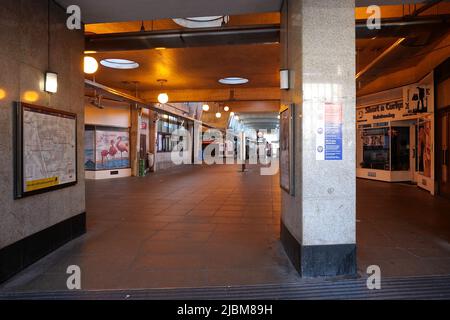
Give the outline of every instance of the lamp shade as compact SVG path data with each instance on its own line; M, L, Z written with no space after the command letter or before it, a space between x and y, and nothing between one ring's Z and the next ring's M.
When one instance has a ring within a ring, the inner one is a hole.
M221 118L221 113L219 112L216 113L216 118Z
M202 107L203 111L208 111L210 107L209 106L208 104L204 104Z
M58 85L58 74L53 72L46 72L45 74L45 78L44 91L48 92L49 93L57 93Z

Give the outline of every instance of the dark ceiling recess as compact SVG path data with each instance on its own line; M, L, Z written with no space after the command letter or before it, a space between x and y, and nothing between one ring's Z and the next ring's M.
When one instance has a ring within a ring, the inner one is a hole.
M450 22L450 15L438 15L427 17L406 16L402 18L394 18L382 19L381 24L381 29L377 30L378 29L371 30L367 28L367 20L356 20L356 37L359 39L369 39L375 37L405 37L409 36L413 33L427 28L438 29L442 28L447 29Z
M95 34L86 35L86 50L99 52L112 51L140 50L158 48L162 47L167 48L178 48L207 46L230 45L255 44L262 43L278 43L280 40L280 29L279 25L265 25L263 26L235 27L207 28L190 30L180 30L160 31L150 32L152 31L95 35Z

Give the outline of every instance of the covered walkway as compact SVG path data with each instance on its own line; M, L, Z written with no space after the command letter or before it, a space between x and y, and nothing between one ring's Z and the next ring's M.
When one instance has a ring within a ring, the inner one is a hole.
M236 165L181 167L142 178L130 178L87 182L88 233L63 247L27 269L0 287L0 291L47 291L66 290L66 270L69 265L79 265L82 271L82 290L146 288L233 286L264 284L287 284L302 281L286 256L279 240L280 196L278 176L261 176L256 165L243 174ZM421 191L414 186L358 180L357 237L359 275L365 277L366 265L378 264L384 277L398 276L450 275L450 247L449 202Z

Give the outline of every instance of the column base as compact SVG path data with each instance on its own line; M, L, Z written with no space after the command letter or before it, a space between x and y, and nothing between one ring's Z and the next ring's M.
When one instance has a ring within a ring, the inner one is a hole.
M23 239L4 248L0 249L0 283L4 282L27 267L68 242L86 233L86 213L82 213L77 215Z
M347 276L355 276L357 271L356 264L356 244L319 245L307 246L303 246L289 231L282 220L281 225L281 241L286 252L289 258L299 273L301 277L324 277Z

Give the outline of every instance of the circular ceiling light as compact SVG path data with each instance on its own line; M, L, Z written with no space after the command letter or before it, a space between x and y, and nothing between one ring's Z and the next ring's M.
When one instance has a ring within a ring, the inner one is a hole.
M209 110L209 108L210 108L208 104L203 104L202 109L204 110L202 111L206 111L205 112Z
M221 118L221 113L219 112L216 113L216 118Z
M104 59L100 61L100 65L101 64L106 67L116 69L135 69L139 67L138 63L134 61L123 59Z
M227 106L225 106L224 109L225 112L228 112L230 108Z
M249 80L245 78L237 77L228 77L219 80L219 83L229 85L236 85L245 84L249 82Z
M98 69L98 63L96 59L92 57L88 56L85 56L84 59L84 72L87 74L91 74L95 73Z
M195 17L183 18L173 19L174 22L179 25L188 28L196 28L215 27L219 27L224 25L228 23L231 17L227 16L206 16L204 17Z

